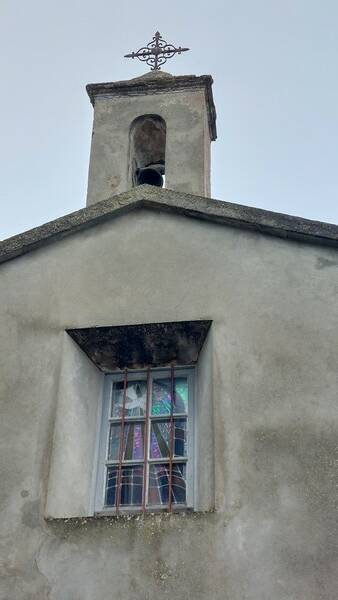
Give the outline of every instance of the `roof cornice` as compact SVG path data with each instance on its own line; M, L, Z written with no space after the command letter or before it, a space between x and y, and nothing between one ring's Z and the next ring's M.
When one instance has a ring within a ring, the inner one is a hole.
M241 229L251 230L289 240L293 240L326 246L338 247L338 225L305 219L293 216L183 193L147 185L136 186L131 190L102 201L0 242L0 263L19 257L33 250L54 242L74 233L89 228L136 209L143 208L183 215Z
M212 88L213 80L211 75L205 75L197 76L193 75L175 76L160 71L156 73L152 72L134 79L124 81L87 84L86 89L92 105L94 106L97 97L129 96L170 92L174 92L195 89L204 89L207 108L210 136L213 141L217 139L216 120L216 111L213 97Z

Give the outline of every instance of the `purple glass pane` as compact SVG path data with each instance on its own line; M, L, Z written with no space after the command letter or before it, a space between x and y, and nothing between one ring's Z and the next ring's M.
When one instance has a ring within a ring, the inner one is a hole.
M124 449L123 460L135 460L144 458L144 423L125 423L124 428L124 434L125 444Z
M168 505L169 501L169 464L151 464L149 471L149 480L148 503L150 506L161 505ZM186 464L182 464L174 463L172 466L172 504L186 504Z
M150 457L158 459L169 457L170 451L170 442L171 426L170 421L153 421L151 427L150 452ZM174 441L173 454L177 457L185 457L187 454L187 426L186 419L174 419Z
M125 417L134 416L144 416L146 408L147 382L143 380L138 381L131 381L127 383L125 410ZM112 397L112 402L111 417L122 418L122 414L124 391L124 381L113 382Z
M143 485L143 466L130 466L121 468L121 481L120 506L138 506L142 505ZM108 467L107 471L106 494L106 506L116 506L116 499L118 480L118 473L119 467Z
M122 460L136 460L144 458L144 423L133 423L124 423L124 440ZM119 460L120 452L121 423L113 423L110 427L109 445L108 456L108 460Z
M171 378L166 378L164 379L154 379L152 390L152 409L151 413L153 416L160 415L168 415L171 411ZM186 377L175 377L174 384L174 389L175 391L174 398L173 414L183 413L187 413L188 409L188 382Z

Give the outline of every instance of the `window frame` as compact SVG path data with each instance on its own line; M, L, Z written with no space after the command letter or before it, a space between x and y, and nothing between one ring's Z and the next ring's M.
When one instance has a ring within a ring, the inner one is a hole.
M105 505L107 468L111 464L117 464L116 461L108 461L110 427L111 423L121 423L121 417L114 417L110 414L113 383L124 381L125 375L124 371L106 374L103 388L102 409L97 444L98 449L97 453L95 487L94 493L95 497L94 508L95 514L110 515L147 512L147 513L162 512L168 512L168 505L147 505L149 484L149 465L168 463L169 459L164 458L154 459L150 457L151 423L157 421L169 420L170 415L151 416L152 388L154 379L171 378L171 367L156 367L149 369L128 370L128 382L142 379L146 381L149 372L149 412L147 425L147 415L124 417L124 423L137 422L145 422L145 427L148 427L147 446L144 459L139 459L123 461L123 465L142 465L146 472L146 478L145 507L132 505L120 505L117 510L115 506ZM172 464L186 463L186 503L182 504L172 503L172 512L194 509L194 475L196 467L194 446L195 442L195 421L194 417L195 389L195 366L176 366L174 370L174 377L182 376L187 377L188 387L188 408L187 413L174 413L174 419L185 418L187 422L187 458L173 457Z

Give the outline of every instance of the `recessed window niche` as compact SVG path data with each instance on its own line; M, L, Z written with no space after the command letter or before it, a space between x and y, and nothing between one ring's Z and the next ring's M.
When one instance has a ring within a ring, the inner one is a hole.
M166 124L163 118L157 115L143 115L134 120L130 129L129 156L129 178L133 187L145 183L160 187L164 187L165 175L165 160L166 138Z

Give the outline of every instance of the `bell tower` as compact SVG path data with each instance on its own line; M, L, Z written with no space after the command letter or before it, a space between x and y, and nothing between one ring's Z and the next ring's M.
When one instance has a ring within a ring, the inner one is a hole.
M216 115L212 92L212 79L211 75L195 76L172 76L153 67L153 70L140 77L126 81L91 84L87 85L87 91L94 109L94 117L88 182L87 206L144 183L203 196L210 196L210 142L216 139Z

